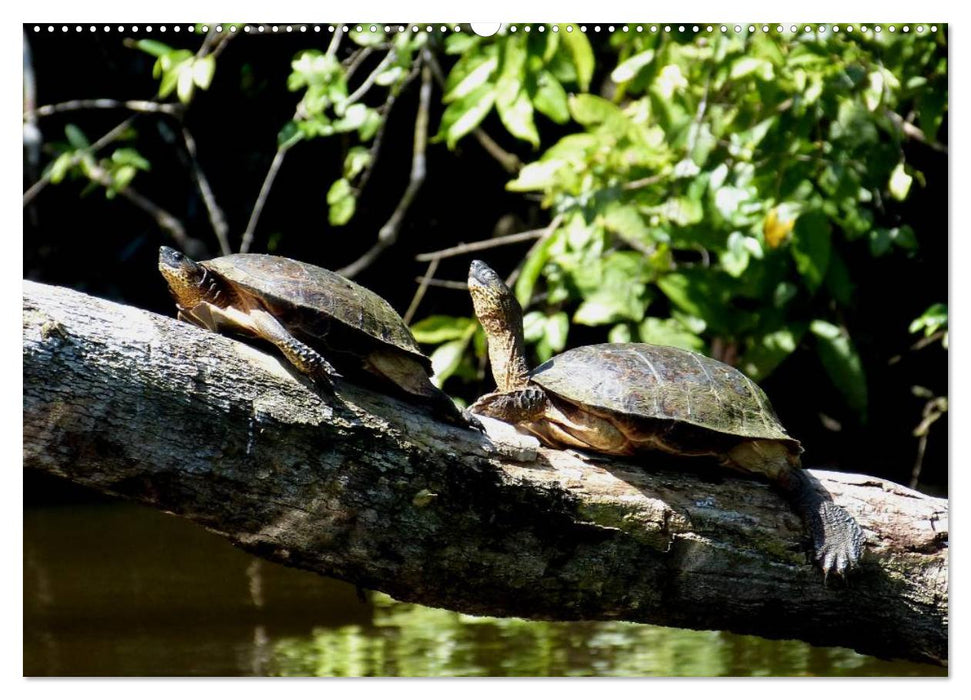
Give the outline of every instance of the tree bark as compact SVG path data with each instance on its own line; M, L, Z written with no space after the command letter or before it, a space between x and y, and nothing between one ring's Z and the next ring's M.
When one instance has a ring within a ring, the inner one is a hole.
M24 465L186 517L258 556L383 591L398 599L479 614L565 620L624 620L698 629L716 629L850 647L868 654L946 664L948 502L870 476L813 471L833 499L854 515L867 534L868 545L862 566L846 581L824 578L807 557L808 537L794 513L769 485L683 460L588 460L567 451L507 448L476 432L441 423L421 407L342 382L336 397L321 396L272 355L175 320L56 287L24 281Z

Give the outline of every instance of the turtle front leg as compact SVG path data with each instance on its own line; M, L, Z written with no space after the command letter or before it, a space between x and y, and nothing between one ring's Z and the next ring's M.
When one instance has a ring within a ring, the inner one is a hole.
M545 413L548 405L548 400L544 391L537 386L528 386L524 388L507 392L495 392L484 395L471 405L468 410L472 413L486 416L514 424L532 422L541 419Z
M267 312L259 309L252 309L247 314L259 336L273 343L297 369L328 390L333 391L333 380L342 375L318 352L292 335L277 319Z

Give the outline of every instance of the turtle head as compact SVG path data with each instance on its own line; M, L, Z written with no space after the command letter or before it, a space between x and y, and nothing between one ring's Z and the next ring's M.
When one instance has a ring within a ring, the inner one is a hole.
M166 246L161 246L159 253L159 270L167 282L173 296L181 309L190 309L204 301L212 301L218 292L213 275L203 266L197 263L182 253Z
M488 334L508 332L522 326L522 310L512 291L495 271L482 261L476 260L471 263L468 280L468 286L476 315Z
M509 391L524 388L528 383L528 369L525 352L522 309L514 294L498 274L482 261L476 260L471 263L468 280L468 286L476 315L486 334L492 373L500 391Z

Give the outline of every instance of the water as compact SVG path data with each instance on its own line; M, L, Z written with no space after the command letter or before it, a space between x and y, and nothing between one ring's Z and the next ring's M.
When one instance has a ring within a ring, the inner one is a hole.
M818 648L796 641L773 641L727 633L683 630L620 622L558 623L475 617L395 601L381 594L359 592L348 584L262 561L233 548L221 538L176 517L129 504L111 503L79 506L24 506L24 675L32 676L583 676L946 675L945 669L916 663L883 661L838 648Z

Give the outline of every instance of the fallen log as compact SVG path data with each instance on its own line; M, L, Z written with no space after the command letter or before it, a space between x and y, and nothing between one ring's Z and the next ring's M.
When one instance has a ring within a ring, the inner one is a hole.
M661 459L650 464L588 459L566 451L504 447L480 433L439 422L423 408L343 382L336 397L321 396L274 357L249 346L158 315L61 288L23 282L24 465L185 517L259 556L385 592L401 600L477 614L563 620L624 620L698 629L716 629L849 647L868 654L946 664L948 639L948 502L865 475L813 471L820 483L865 529L869 544L861 567L846 581L823 578L807 557L808 537L791 509L766 483Z

